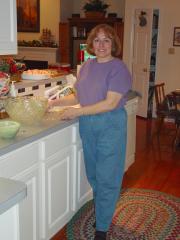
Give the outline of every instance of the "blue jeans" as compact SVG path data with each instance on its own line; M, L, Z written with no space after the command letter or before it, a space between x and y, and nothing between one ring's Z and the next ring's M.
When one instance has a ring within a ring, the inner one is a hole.
M120 108L109 112L93 115L81 116L79 120L79 125L80 135L82 140L86 173L89 182L93 190L93 194L95 206L96 222L96 230L103 231L108 231L110 225L112 220L116 205L119 195L123 176L126 151L127 127L127 114L124 108Z

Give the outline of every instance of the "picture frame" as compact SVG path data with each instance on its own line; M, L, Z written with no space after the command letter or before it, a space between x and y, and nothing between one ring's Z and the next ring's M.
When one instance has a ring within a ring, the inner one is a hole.
M173 46L180 46L180 27L174 27L174 31L173 42Z
M20 32L40 32L40 0L26 0L28 1L21 0L17 0L17 31Z

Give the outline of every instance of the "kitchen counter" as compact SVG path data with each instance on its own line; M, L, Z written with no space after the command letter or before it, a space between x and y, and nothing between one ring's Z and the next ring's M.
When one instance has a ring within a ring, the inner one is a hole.
M15 138L11 139L1 139L0 137L0 156L5 154L16 149L34 141L35 141L45 136L57 131L69 126L74 123L77 122L77 119L69 121L62 121L54 118L48 114L46 114L44 118L40 124L39 125L31 126L26 126L22 125L18 133Z
M14 150L27 144L37 140L47 135L62 129L69 126L78 121L79 120L75 119L70 121L62 121L58 119L56 114L52 115L49 113L47 113L42 121L39 125L31 126L26 126L22 125L18 133L14 139L1 139L0 137L0 156ZM133 102L136 97L137 102L138 101L136 96L132 93L129 96L129 100L127 101L126 106L127 107Z
M0 214L4 213L6 211L18 203L24 198L25 198L27 194L26 191L26 184L20 181L17 181L0 177Z
M62 129L69 126L78 121L79 120L75 119L70 121L62 121L57 118L57 114L52 115L54 114L47 113L42 121L39 125L31 126L26 126L22 125L18 133L14 139L1 139L0 137L0 156L14 150L27 144L37 140L47 135ZM131 92L130 96L129 94L129 99L126 104L126 108L130 105L131 105L133 101L138 101L137 96L133 93Z

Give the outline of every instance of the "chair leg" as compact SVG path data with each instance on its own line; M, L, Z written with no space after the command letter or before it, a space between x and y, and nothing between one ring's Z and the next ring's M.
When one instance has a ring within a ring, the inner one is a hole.
M157 129L156 133L159 138L161 132L164 120L164 117L158 117L157 122Z
M173 149L176 150L178 146L179 148L180 146L180 125L178 125L176 129L175 137L173 141Z

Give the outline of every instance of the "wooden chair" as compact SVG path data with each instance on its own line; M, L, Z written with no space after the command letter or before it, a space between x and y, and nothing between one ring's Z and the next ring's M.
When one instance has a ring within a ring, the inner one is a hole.
M161 131L164 119L166 116L164 106L163 107L165 96L165 91L164 89L165 83L159 83L161 84L156 84L154 87L155 100L156 104L157 123L157 133L159 137Z
M174 142L174 149L177 149L175 148L180 147L180 93L176 92L173 92L173 101L176 113L175 116L176 132Z
M175 110L170 108L169 99L166 97L165 92L165 83L159 83L161 84L156 84L154 87L155 100L156 104L157 123L157 135L159 136L161 132L165 117L166 118L171 118L175 119Z

